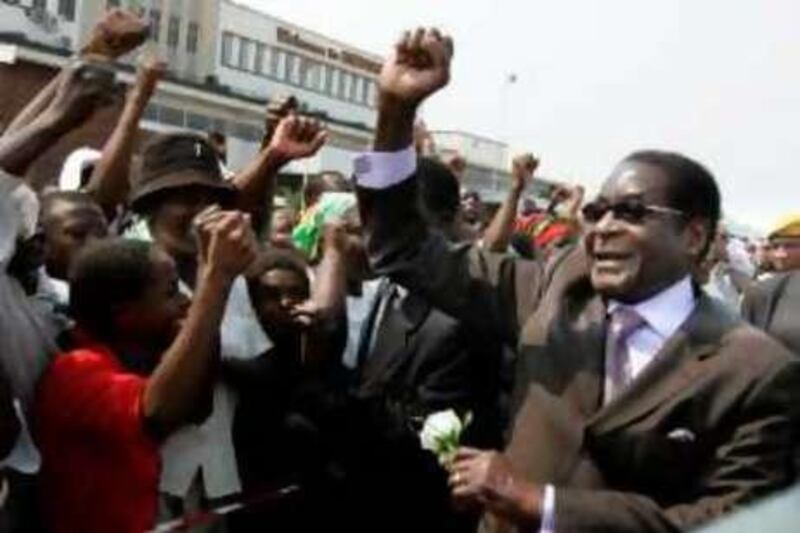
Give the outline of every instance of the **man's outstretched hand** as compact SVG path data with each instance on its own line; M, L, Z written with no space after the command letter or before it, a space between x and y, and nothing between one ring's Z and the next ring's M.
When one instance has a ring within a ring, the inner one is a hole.
M450 67L453 55L453 43L450 37L442 34L439 30L418 28L416 31L406 31L396 45L393 52L382 68L379 84L381 98L415 107L429 96L448 84L450 77Z

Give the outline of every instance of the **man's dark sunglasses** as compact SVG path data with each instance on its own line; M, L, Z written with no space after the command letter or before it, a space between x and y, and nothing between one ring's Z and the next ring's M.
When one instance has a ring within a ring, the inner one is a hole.
M603 201L595 201L588 203L582 208L582 212L584 220L593 224L599 222L609 211L613 213L614 218L618 220L633 224L641 224L647 216L657 214L683 217L684 213L675 209L663 206L645 204L636 200L625 200L617 203L611 203Z

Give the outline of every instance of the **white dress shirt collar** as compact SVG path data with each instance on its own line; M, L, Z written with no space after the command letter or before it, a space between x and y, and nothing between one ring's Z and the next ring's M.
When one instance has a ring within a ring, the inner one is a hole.
M686 276L676 283L652 297L629 307L637 312L647 323L649 327L665 339L671 337L687 319L695 307L695 298L690 276ZM627 305L615 300L610 300L608 306L609 313L613 313L616 308Z

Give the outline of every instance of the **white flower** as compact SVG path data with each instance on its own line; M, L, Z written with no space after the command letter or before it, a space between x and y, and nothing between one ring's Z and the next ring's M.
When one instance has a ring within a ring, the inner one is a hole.
M471 415L467 414L463 422L453 409L432 414L426 418L422 430L419 434L422 448L430 451L436 454L442 464L448 463L459 446L461 434L471 420Z

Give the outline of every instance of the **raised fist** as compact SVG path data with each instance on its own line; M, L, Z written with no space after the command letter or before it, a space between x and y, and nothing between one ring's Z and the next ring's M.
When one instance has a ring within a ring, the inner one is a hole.
M293 113L291 113L280 121L269 144L269 148L274 151L275 155L282 160L289 161L313 156L325 143L327 139L327 132L320 121L301 117Z
M140 17L131 11L119 8L115 8L108 11L105 15L94 27L87 43L81 50L82 56L98 56L109 59L115 59L131 51L139 46L146 40L148 32L148 24Z
M383 66L379 82L381 97L416 106L429 96L448 84L450 77L450 67L453 54L453 44L451 38L443 35L436 29L426 29L420 28L413 32L407 31L396 45L395 49Z
M518 156L513 159L512 166L512 185L515 189L520 191L524 190L532 178L539 165L539 160L529 152Z
M297 98L291 95L283 95L270 100L266 110L265 125L265 138L264 147L268 144L275 132L281 120L286 117L291 113L296 113L299 108L299 102Z
M199 240L200 260L204 267L231 281L246 270L256 260L258 249L257 240L253 231L249 215L238 211L225 211L216 206L212 206L197 216L194 222L194 229Z
M167 67L167 63L155 57L149 57L139 67L134 87L139 97L146 101L150 99L155 91L158 83L165 74Z

